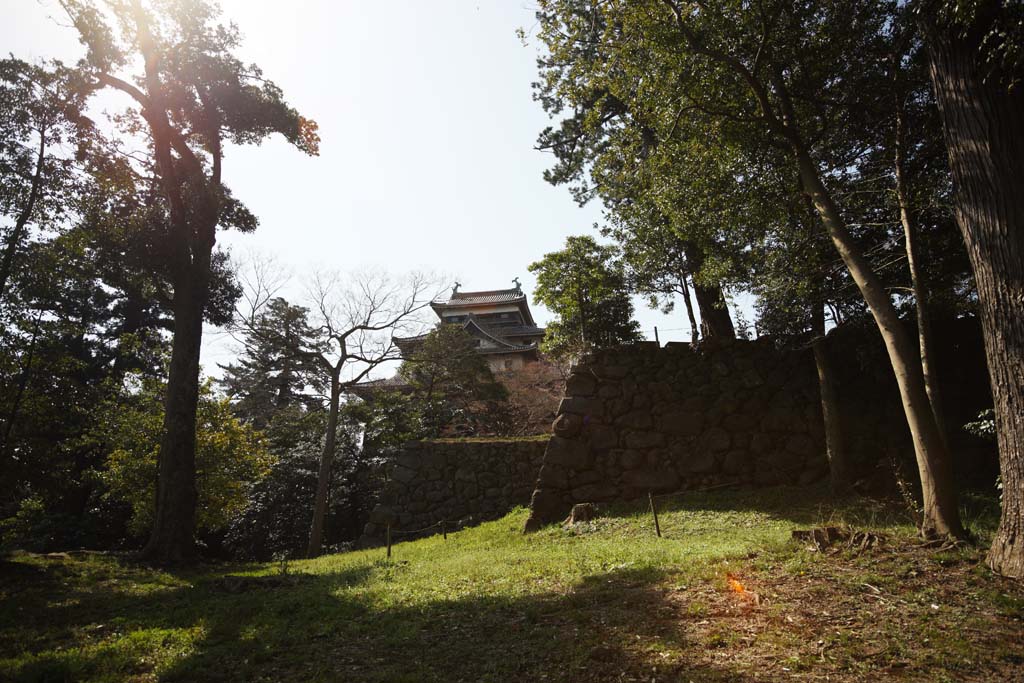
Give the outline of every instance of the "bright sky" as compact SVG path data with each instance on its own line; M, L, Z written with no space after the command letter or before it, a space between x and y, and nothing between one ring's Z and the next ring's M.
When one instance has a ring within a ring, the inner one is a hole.
M225 159L224 180L261 220L261 227L252 235L222 234L220 241L240 257L251 251L273 255L299 278L314 267L344 270L381 266L396 274L418 269L453 274L466 290L505 288L518 276L529 294L535 283L526 266L561 245L568 234L592 233L591 224L601 221L600 206L577 207L566 189L549 186L541 177L552 157L534 149L537 134L549 121L531 95L539 47L535 41L524 47L514 32L521 26L530 35L534 22L532 3L519 0L280 0L221 0L224 16L237 23L243 32L242 58L260 64L266 76L280 85L291 105L320 124L321 157L306 157L277 138L260 147L232 148ZM0 52L27 59L57 58L75 62L83 51L55 0L0 0ZM637 302L637 318L650 338L658 325L662 341L690 339L683 306L668 317ZM209 335L203 357L208 371L231 356L223 336ZM550 312L531 304L540 324L550 319Z

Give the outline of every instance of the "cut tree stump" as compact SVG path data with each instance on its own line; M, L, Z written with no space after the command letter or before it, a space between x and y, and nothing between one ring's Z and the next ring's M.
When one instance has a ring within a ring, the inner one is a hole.
M562 524L573 525L582 522L587 522L595 519L598 515L596 506L591 503L582 503L573 505L570 515Z

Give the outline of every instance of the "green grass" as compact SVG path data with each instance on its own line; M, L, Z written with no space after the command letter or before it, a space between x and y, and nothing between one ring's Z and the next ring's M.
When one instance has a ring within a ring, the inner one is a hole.
M390 563L381 548L289 563L282 579L280 565L220 565L179 572L154 571L111 555L84 554L56 557L16 554L0 564L0 681L243 681L776 680L871 680L893 671L910 680L1004 680L1024 662L1021 634L1024 600L1021 587L989 575L976 548L932 552L915 548L912 528L900 513L865 499L834 501L823 491L776 489L692 494L661 502L662 539L656 538L646 506L618 506L591 523L521 535L526 510L461 532L396 545ZM825 522L873 529L888 540L883 551L811 553L790 540L791 529ZM222 577L229 574L267 577L246 583L244 592L229 592ZM726 576L732 574L749 588L744 596L728 590ZM972 518L982 534L991 532L990 513Z

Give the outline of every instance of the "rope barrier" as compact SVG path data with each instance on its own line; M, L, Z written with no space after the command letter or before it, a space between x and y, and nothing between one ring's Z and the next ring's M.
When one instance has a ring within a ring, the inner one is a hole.
M446 542L448 532L460 530L473 521L470 517L468 521L465 519L456 521L448 520L441 520L425 527L413 530L403 530L393 529L390 524L386 525L385 533L386 545L386 557L390 559L392 552L392 536L412 536L424 533L436 528L440 527L443 538Z

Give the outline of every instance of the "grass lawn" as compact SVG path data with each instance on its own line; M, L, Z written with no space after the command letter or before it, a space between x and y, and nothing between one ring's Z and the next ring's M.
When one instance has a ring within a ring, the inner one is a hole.
M784 489L686 494L662 504L662 538L655 537L645 506L620 506L597 520L568 529L555 526L526 537L520 533L527 512L518 509L500 520L452 534L396 545L391 563L380 548L279 565L218 565L173 572L154 571L113 555L78 553L61 556L12 555L0 563L0 681L562 681L1024 681L1024 586L992 576L976 547L941 551L919 547L909 522L896 511L866 499L834 500L824 490ZM858 552L841 545L818 553L791 539L791 530L826 523L876 531L882 546ZM988 514L972 512L972 525L984 541L995 520ZM729 576L745 585L744 594L730 589ZM225 575L261 577L247 580L225 579Z

